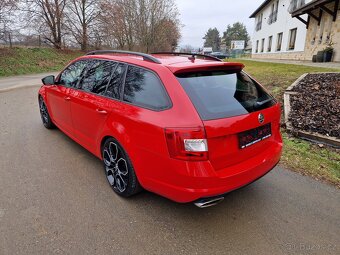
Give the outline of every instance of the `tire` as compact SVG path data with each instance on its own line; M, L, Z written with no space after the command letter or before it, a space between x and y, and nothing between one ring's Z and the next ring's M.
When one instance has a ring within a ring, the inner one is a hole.
M52 129L56 127L55 126L52 121L48 112L48 111L47 107L42 97L40 95L39 98L39 106L41 118L42 121L44 126L48 129Z
M102 148L102 153L104 169L107 179L114 192L123 197L129 197L136 194L142 190L141 186L139 183L130 159L125 151L122 147L116 140L112 138L108 138L105 142Z

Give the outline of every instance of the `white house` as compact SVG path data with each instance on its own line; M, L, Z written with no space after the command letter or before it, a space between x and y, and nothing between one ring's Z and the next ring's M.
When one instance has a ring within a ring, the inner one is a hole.
M291 11L301 7L307 2L312 0L266 0L251 14L250 18L255 18L255 30L252 39L252 57L255 58L291 59L303 59L303 53L305 45L306 35L307 30L306 25L297 19L292 17L290 13ZM302 16L302 18L308 19L306 14L306 17Z

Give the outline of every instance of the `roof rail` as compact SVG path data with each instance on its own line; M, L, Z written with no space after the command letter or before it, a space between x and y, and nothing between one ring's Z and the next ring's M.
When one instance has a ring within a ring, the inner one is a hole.
M133 55L143 57L143 60L159 64L161 64L161 62L156 58L148 54L137 52L128 51L118 50L95 50L97 51L92 51L87 53L86 55L95 55L106 54L113 53L122 54Z
M203 59L209 59L215 61L219 61L219 62L223 61L215 57L208 55L201 54L195 53L190 53L174 52L156 52L154 53L150 53L155 55L159 54L170 55L178 56L182 55L189 56L194 59L196 57L194 56L203 57ZM190 57L189 58L190 60Z

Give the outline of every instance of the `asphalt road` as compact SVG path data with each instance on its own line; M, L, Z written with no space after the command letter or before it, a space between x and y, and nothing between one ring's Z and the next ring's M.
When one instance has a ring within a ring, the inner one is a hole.
M148 192L144 192L130 199L123 199L115 195L107 183L100 161L70 139L57 129L52 131L45 129L41 123L37 103L37 87L33 88L18 89L0 93L0 255L25 254L243 254L340 254L340 192L333 187L278 167L263 178L251 185L227 195L223 203L207 209L200 209L191 204L178 204Z
M57 75L56 71L51 73L42 73L38 74L24 75L16 76L12 77L0 78L0 93L3 92L25 87L32 87L37 86L41 84L41 79L46 76L51 75Z

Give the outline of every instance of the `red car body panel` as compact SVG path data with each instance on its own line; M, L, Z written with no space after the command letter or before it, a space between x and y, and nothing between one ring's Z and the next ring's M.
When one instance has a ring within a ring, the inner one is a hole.
M156 73L162 82L171 100L172 105L169 109L161 111L155 111L133 105L129 103L58 85L41 86L39 93L45 101L52 120L61 130L96 156L102 159L101 146L106 137L114 137L125 149L131 160L140 183L145 189L161 195L178 202L190 202L200 198L219 195L241 187L257 179L272 169L278 162L281 156L282 144L280 132L280 108L278 104L260 111L265 117L265 123L272 123L272 136L265 140L243 149L239 149L237 134L243 131L258 127L258 112L222 119L202 121L193 104L174 74L178 72L208 68L242 68L243 64L210 61L202 60L190 61L182 57L157 56L163 64L156 64L133 57L107 55L83 56L75 60L86 59L98 59L111 60L139 66L149 69ZM200 161L188 161L175 159L170 157L165 134L165 128L201 128L205 131L209 149L208 160Z

